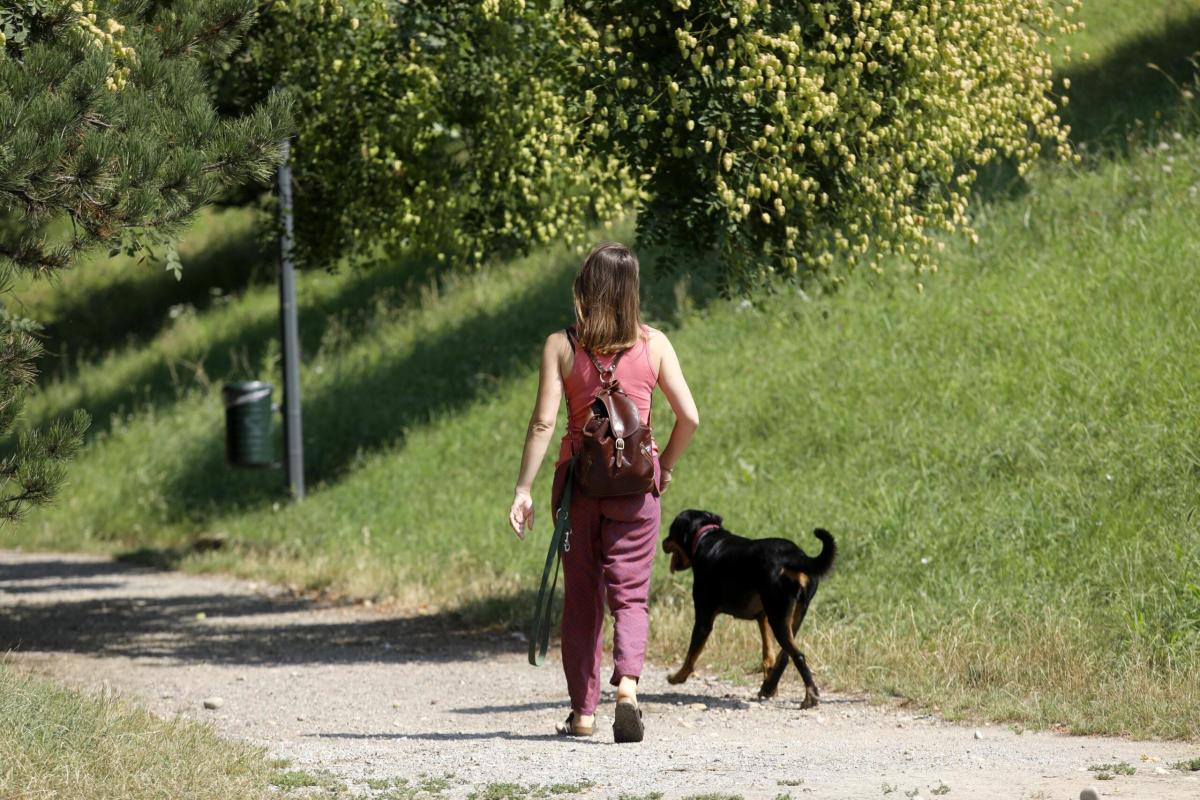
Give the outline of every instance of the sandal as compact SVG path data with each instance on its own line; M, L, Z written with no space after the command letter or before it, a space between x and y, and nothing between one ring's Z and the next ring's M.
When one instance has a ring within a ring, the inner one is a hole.
M568 716L564 722L555 724L555 729L557 734L563 736L569 736L588 737L594 735L594 726L585 726L575 723L575 714L573 710Z
M642 712L639 706L633 702L626 701L616 703L615 718L613 725L614 742L619 743L632 743L641 742L644 737L644 725L642 717Z

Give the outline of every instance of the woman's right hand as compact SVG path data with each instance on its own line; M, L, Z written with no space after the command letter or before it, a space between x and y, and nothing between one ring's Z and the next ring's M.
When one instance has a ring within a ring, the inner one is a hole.
M661 494L666 492L672 480L672 469L660 467L660 484L659 493Z
M534 522L534 505L530 493L524 490L516 489L509 517L510 526L519 539L523 539L526 526L532 530Z

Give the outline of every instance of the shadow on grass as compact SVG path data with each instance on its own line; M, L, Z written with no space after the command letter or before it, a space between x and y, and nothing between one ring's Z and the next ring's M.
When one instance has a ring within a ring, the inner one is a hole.
M1099 153L1122 153L1129 147L1131 132L1140 131L1150 134L1163 130L1196 127L1195 100L1188 102L1181 97L1180 89L1189 86L1194 90L1197 67L1193 60L1200 49L1200 12L1168 19L1159 31L1126 41L1103 60L1072 64L1057 77L1071 79L1070 102L1064 113L1066 122L1071 125L1073 141Z
M363 366L328 367L334 374L316 389L302 391L306 474L311 485L339 481L358 460L379 449L402 443L408 430L457 411L497 389L507 378L536 364L538 351L547 334L570 321L570 270L564 269L552 279L534 286L503 307L467 315L448 328L423 339L401 353ZM216 431L186 458L186 469L166 477L165 493L174 516L193 520L278 498L280 476L230 473L224 465L223 441ZM306 307L301 314L318 323L323 319L319 310Z
M152 339L169 323L171 307L185 305L203 311L252 285L273 281L273 255L264 251L258 238L253 231L241 231L211 245L187 261L180 280L156 265L130 265L116 281L86 292L59 292L60 303L54 307L44 330L47 352L40 365L42 380L68 378L72 372L71 359L88 358L121 346L139 346Z
M90 436L110 429L114 415L148 405L161 408L177 401L182 393L200 383L261 376L248 374L247 370L256 370L268 352L277 348L278 318L274 312L268 312L248 323L221 331L206 341L203 350L181 354L178 361L156 360L121 384L103 392L92 393L83 398L81 405L94 417ZM403 284L412 270L411 265L401 264L392 269L357 273L334 295L309 302L300 313L300 334L302 351L316 352L331 317L345 318L351 312L369 308L371 302L384 298L410 302L415 298L396 292L396 287ZM116 310L108 333L100 331L108 322L86 324L79 320L65 344L70 350L78 349L78 342L100 341L110 350L136 336L139 330L147 336L154 332L145 320L148 315L123 315ZM41 427L72 410L67 407L52 406L29 414L30 427ZM351 337L369 322L365 313L343 324ZM180 378L180 372L195 371L195 380ZM219 387L213 386L214 398Z
M1197 66L1192 62L1200 47L1200 13L1169 20L1160 31L1128 40L1102 60L1075 63L1055 74L1055 86L1061 89L1063 77L1070 80L1070 103L1063 111L1064 122L1071 126L1071 142L1092 160L1124 156L1134 147L1152 140L1165 131L1194 131L1198 126L1200 107L1182 97L1181 89L1190 86L1196 92ZM1029 192L1029 184L1009 161L996 161L981 168L974 190L979 199L988 202L1017 200Z
M498 308L478 311L439 332L429 335L404 352L361 367L331 368L335 376L303 394L306 472L310 484L335 483L369 453L401 444L409 430L462 411L466 406L499 390L506 380L535 368L545 336L571 322L570 288L575 270L572 258L563 267ZM222 439L214 435L192 453L186 469L167 478L169 504L180 517L205 518L211 513L227 513L231 505L255 504L278 495L279 478L231 474L225 469ZM666 279L651 294L665 310L674 306L663 295L674 292L673 283ZM705 302L714 295L706 290L695 302Z

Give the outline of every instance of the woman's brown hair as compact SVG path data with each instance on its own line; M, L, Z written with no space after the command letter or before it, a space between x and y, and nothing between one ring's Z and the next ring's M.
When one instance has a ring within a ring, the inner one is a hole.
M632 347L641 335L639 262L635 254L626 246L617 242L605 242L595 247L584 261L574 282L573 289L577 336L581 345L592 352L610 354Z

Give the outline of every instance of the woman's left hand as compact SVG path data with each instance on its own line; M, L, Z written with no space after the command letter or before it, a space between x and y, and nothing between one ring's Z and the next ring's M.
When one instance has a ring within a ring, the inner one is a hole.
M530 492L518 489L515 493L509 516L510 525L519 539L523 539L526 526L532 531L534 520L534 506Z

